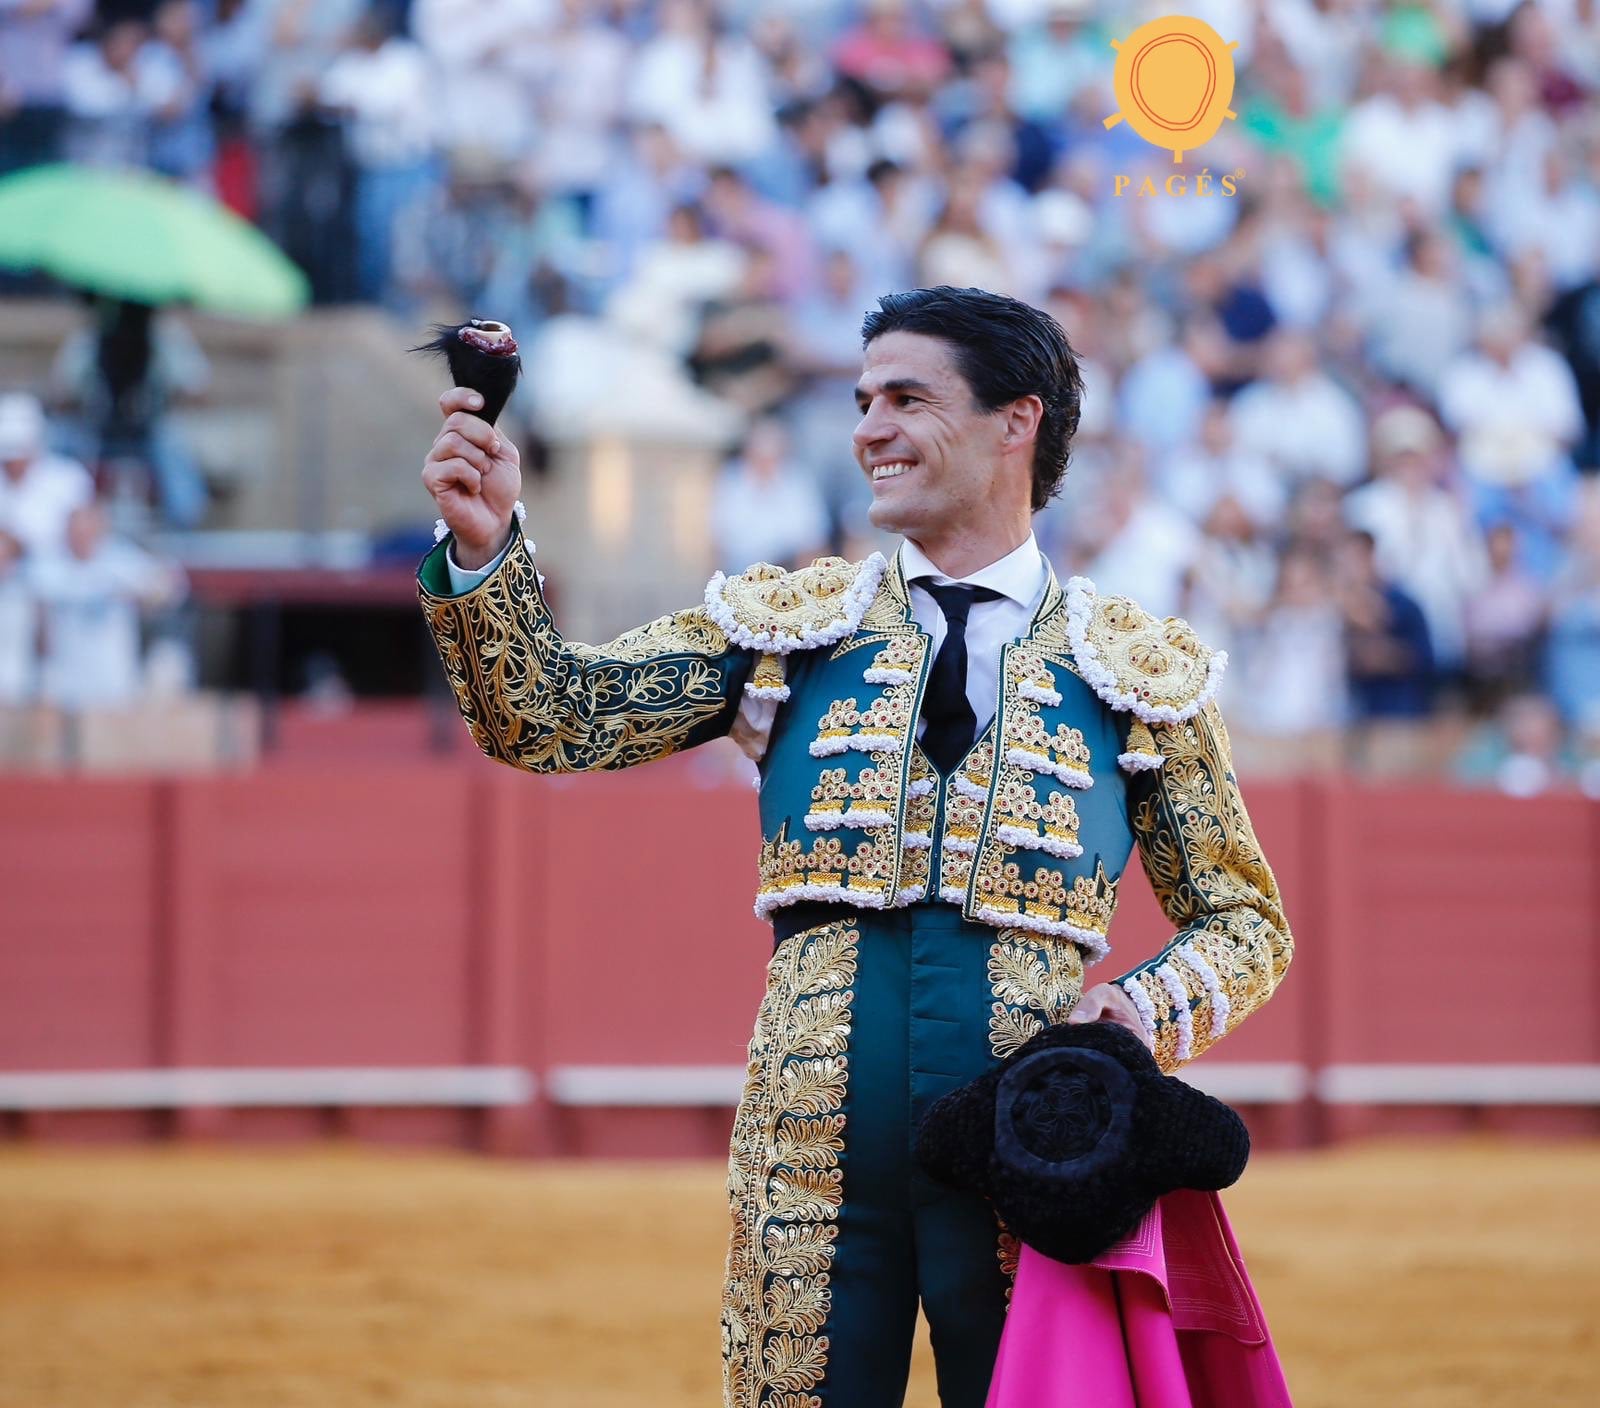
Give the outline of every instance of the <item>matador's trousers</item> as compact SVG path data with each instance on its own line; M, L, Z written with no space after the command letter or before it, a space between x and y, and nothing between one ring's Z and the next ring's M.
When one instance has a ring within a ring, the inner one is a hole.
M937 1098L983 1073L1046 1023L1063 1020L1082 991L1081 955L1072 943L965 921L955 905L938 901L882 912L812 904L778 912L776 947L750 1048L747 1083L734 1123L728 1182L732 1222L723 1317L725 1408L894 1408L903 1403L919 1302L929 1323L942 1408L983 1408L1014 1276L1016 1247L984 1199L939 1185L917 1166L912 1149L920 1118Z

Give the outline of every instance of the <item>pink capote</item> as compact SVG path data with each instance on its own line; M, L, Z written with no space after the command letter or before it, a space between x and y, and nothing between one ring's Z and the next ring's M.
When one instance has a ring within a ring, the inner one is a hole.
M1292 1408L1289 1394L1263 1315L1218 1195L1185 1190L1163 1196L1132 1234L1087 1265L1068 1265L1023 1247L986 1408Z

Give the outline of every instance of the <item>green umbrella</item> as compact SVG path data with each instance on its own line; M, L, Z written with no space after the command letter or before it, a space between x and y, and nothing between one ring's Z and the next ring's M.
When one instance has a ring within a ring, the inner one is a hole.
M0 268L44 271L69 284L106 295L153 305L184 303L213 312L250 317L284 317L305 306L309 287L303 273L258 229L212 199L150 173L63 165L36 166L0 180Z

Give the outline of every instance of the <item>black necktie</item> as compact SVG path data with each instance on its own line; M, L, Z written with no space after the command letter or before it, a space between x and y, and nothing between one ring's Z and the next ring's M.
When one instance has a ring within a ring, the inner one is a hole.
M940 606L947 623L947 632L930 672L922 713L927 725L922 740L923 750L941 773L948 773L974 742L976 718L966 695L967 659L965 632L969 610L975 601L997 600L1004 594L982 587L957 584L937 585L922 580L918 584L930 593Z

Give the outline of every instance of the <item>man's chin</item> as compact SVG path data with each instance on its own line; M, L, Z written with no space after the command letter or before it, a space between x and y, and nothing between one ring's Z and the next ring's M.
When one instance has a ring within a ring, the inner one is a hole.
M921 518L912 502L896 503L893 494L887 496L876 494L867 510L868 522L881 531L905 535Z

